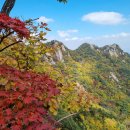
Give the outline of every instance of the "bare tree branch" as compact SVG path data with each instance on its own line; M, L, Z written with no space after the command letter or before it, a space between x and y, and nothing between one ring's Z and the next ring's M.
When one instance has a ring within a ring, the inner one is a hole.
M74 114L70 114L58 120L57 122L61 122L63 120L73 116L79 114L77 113L72 113Z
M1 38L0 41L0 45L3 41L3 40L15 32L13 31L11 32L10 32L6 35Z
M9 48L9 47L21 42L23 41L17 41L7 46L0 50L0 52L4 51L5 49Z

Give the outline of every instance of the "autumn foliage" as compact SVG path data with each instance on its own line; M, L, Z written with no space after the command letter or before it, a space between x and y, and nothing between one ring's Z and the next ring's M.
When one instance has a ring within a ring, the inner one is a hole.
M88 93L80 83L72 81L69 75L71 68L66 68L68 77L65 80L65 76L60 69L54 67L47 62L43 61L43 57L48 53L53 53L54 51L51 47L47 47L44 43L45 39L46 31L50 31L47 24L42 22L37 24L33 22L37 19L29 19L23 23L18 19L10 17L4 14L0 14L0 60L0 122L0 130L56 130L56 127L61 127L61 122L66 119L68 122L71 117L75 115L79 116L81 111L87 111L91 105L96 99L89 93ZM61 110L67 113L69 115L60 114ZM51 117L54 116L57 122ZM50 79L46 74L47 74L53 79Z
M3 30L10 31L11 30L17 33L19 36L28 38L30 33L29 34L29 30L26 28L25 23L16 18L12 18L6 15L7 14L0 13L0 30L5 29Z
M23 129L28 130L55 130L54 124L55 122L50 117L46 107L49 101L53 99L59 92L60 91L56 88L55 81L51 80L48 76L42 74L38 74L31 72L22 72L11 67L6 66L4 65L5 66L0 66L0 130L19 130Z

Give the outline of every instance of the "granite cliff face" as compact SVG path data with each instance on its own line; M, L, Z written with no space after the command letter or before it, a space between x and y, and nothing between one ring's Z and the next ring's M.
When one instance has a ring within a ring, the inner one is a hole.
M108 45L101 48L103 54L106 55L110 55L112 57L117 57L115 58L122 56L126 55L125 54L121 48L116 44L114 44L110 45L108 47Z
M68 57L70 57L69 50L69 49L65 47L63 43L56 40L54 40L48 43L47 44L48 47L51 48L52 51L51 51L47 53L43 56L43 60L44 60L50 63L51 64L56 64L56 62L64 62L65 60L66 55Z

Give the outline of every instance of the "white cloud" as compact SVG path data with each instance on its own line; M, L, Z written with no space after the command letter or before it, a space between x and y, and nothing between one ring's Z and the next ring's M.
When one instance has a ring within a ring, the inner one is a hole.
M76 29L71 29L66 31L69 33L77 33L79 31Z
M42 16L36 21L39 22L45 22L46 23L53 22L55 21L51 18L48 18L44 16Z
M104 35L100 38L125 38L130 37L130 33L122 32L121 33L109 35Z
M113 34L109 34L97 36L96 37L94 36L89 36L81 37L71 36L71 35L68 37L58 37L56 38L56 36L52 38L47 38L50 40L56 39L62 42L69 48L71 49L75 49L79 47L81 44L86 43L94 44L98 46L102 46L111 44L115 43L119 45L123 50L130 53L130 33L128 32L120 32L122 33Z
M61 37L66 38L64 37L69 37L71 35L69 33L65 31L59 31L61 30L57 31L58 35Z
M114 25L122 23L124 23L126 20L123 16L122 14L115 12L95 12L87 14L82 17L82 21L87 21L97 24L110 25Z
M64 31L62 30L58 30L57 32L60 37L64 38L71 37L69 36L73 33L77 33L79 31L76 29L71 29L69 30Z
M121 32L121 33L114 34L108 35L110 34L104 35L103 35L95 37L89 36L83 37L79 37L76 39L74 39L80 42L96 43L100 43L100 41L104 41L104 43L109 43L107 44L111 43L115 43L113 42L117 43L121 41L126 40L124 41L129 40L130 41L129 39L130 35L130 33L125 32ZM73 41L73 36L72 38L67 39L71 41L72 39Z
M73 37L65 38L65 41L77 41L82 42L93 39L94 38L88 36L86 37Z
M77 37L73 37L71 38L66 38L65 41L72 41L79 40L79 38Z

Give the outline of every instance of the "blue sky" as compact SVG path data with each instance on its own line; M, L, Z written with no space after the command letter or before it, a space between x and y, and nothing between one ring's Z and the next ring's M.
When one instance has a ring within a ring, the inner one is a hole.
M102 46L107 44L111 44L115 43L120 45L122 49L130 53L130 0L68 0L68 4L63 4L58 2L55 0L16 0L16 4L12 12L11 11L11 16L17 16L21 17L25 19L32 18L40 18L39 21L46 21L49 25L52 31L48 33L47 37L50 41L54 39L62 41L65 45L71 49L75 49L76 48L83 43L86 42L98 45L98 46ZM0 0L1 4L0 7L1 7L4 0Z

